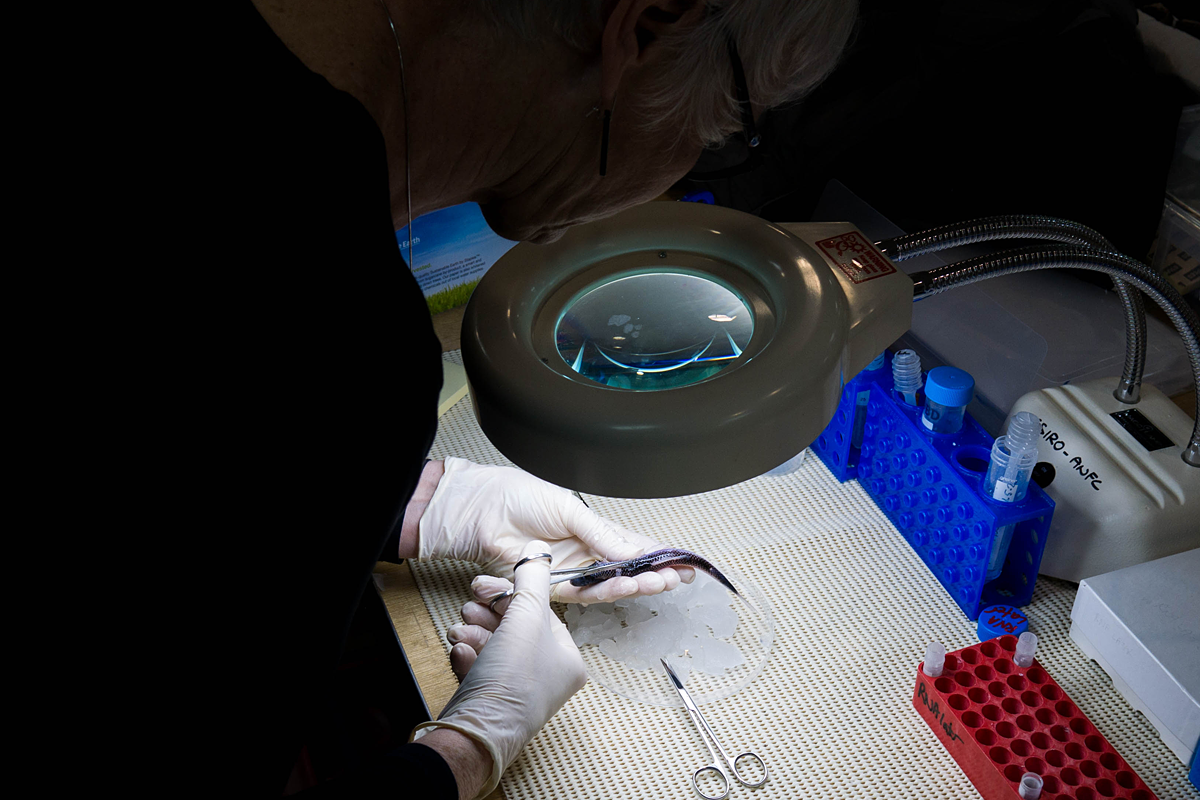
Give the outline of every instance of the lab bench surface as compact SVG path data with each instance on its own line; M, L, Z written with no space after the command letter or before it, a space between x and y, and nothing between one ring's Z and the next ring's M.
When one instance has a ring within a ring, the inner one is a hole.
M450 668L446 652L408 564L397 565L381 562L376 567L376 582L424 697L435 718L459 685ZM502 788L497 788L485 800L506 800ZM884 787L875 787L881 790L878 797L892 796ZM913 653L912 659L915 664L921 654ZM939 793L929 797L943 797ZM1088 698L1084 698L1084 704L1088 704ZM952 795L944 795L949 800ZM1159 794L1164 798L1170 795Z
M754 794L762 800L819 796L964 800L978 795L911 707L912 675L927 642L938 638L951 650L973 643L975 627L943 593L918 558L856 484L838 484L819 461L811 456L799 472L780 478L761 478L708 494L654 501L630 501L588 496L588 503L602 515L737 567L766 591L776 609L774 643L766 670L740 693L704 708L719 730L729 730L769 758L772 782ZM700 757L700 746L679 711L636 704L590 682L525 750L502 785L509 800L569 797L691 796L682 769ZM1162 798L1200 798L1186 780L1186 770L1166 749L1149 724L1122 701L1107 678L1066 636L1075 585L1042 577L1027 612L1040 639L1039 661ZM456 688L442 637L469 593L470 567L457 561L380 566L377 581L430 709L435 716ZM457 455L482 463L505 463L477 427L468 401L461 401L444 415L430 457ZM445 358L459 363L462 355L450 351Z

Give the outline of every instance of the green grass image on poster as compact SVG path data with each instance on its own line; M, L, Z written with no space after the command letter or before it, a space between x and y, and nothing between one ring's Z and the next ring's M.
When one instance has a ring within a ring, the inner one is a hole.
M479 282L479 279L455 286L431 294L426 297L431 314L436 314L466 304L473 290Z

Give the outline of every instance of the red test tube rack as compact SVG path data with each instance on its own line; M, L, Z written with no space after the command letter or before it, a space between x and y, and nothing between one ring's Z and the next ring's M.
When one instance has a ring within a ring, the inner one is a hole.
M1013 661L1018 637L1006 635L946 655L940 677L926 676L923 663L919 666L912 703L985 800L1021 800L1018 788L1023 775L1029 771L1042 777L1043 784L1040 800L1158 800L1150 790L1035 658L1030 666L1022 669Z

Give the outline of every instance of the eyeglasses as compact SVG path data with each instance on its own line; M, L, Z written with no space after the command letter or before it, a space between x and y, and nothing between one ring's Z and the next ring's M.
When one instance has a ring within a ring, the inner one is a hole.
M756 149L761 141L756 128L746 80L742 63L739 57L733 36L729 34L727 41L734 81L735 97L740 108L743 130L723 142L705 149L692 170L683 177L688 180L701 181L719 180L750 171L762 163L762 157Z

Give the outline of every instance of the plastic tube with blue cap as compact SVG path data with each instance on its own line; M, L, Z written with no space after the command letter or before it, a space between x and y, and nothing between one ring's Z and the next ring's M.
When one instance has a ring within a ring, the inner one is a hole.
M952 434L958 432L962 427L966 407L973 397L974 379L968 372L952 367L938 367L929 371L925 383L925 404L921 422L926 431L938 434Z

